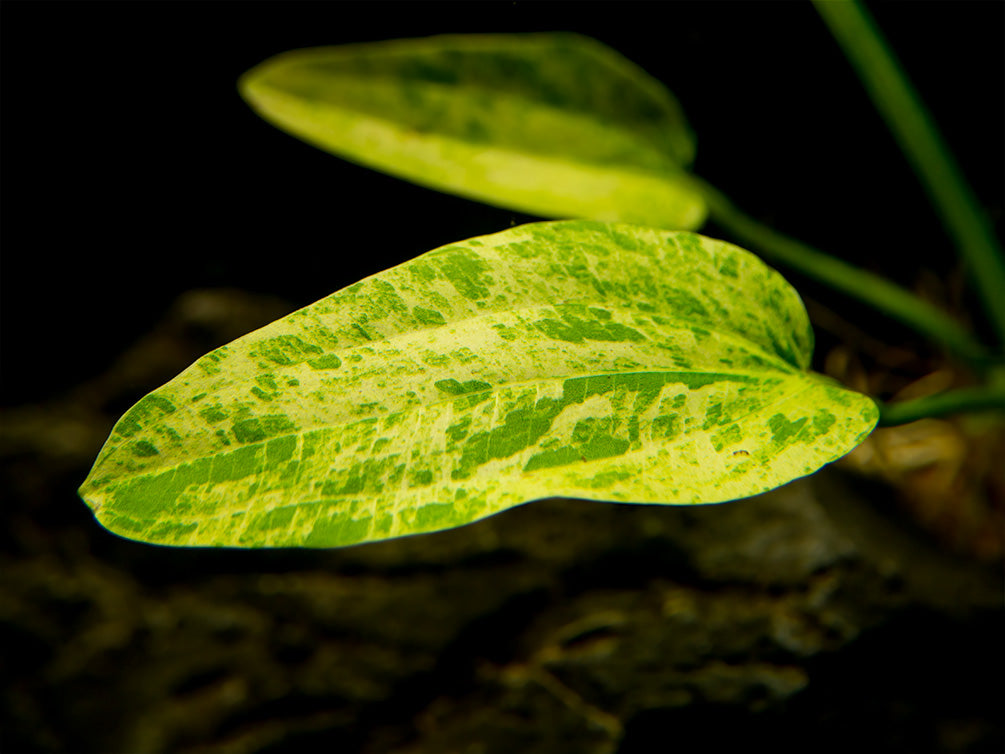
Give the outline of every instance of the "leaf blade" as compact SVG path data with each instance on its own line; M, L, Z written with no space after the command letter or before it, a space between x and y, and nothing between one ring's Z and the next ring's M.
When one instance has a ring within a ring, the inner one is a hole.
M691 234L581 221L534 224L444 247L358 283L209 354L122 417L81 491L107 529L149 542L240 546L334 546L456 526L539 497L558 496L654 503L714 502L754 494L809 472L849 451L873 426L877 413L873 402L805 371L813 342L799 297L782 279L746 251Z
M435 189L546 217L581 217L675 228L696 228L705 220L704 201L689 185L683 170L693 158L694 142L675 98L657 81L612 50L593 40L572 33L511 35L454 35L293 51L271 58L245 74L238 85L243 97L260 116L301 139L344 158Z

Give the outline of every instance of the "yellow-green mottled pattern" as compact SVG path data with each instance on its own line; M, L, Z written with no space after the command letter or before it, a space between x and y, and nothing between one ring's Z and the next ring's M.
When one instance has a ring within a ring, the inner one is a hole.
M688 233L585 221L535 223L438 249L359 282L200 358L177 378L145 397L119 420L80 492L106 527L129 538L174 545L335 546L457 526L534 499L555 495L640 503L718 502L755 494L811 472L849 451L872 429L878 414L872 401L808 371L812 333L799 296L780 276L742 248Z
M694 142L677 101L661 84L613 50L592 39L569 33L444 36L292 51L270 59L245 74L240 83L241 94L264 119L307 142L345 158L436 189L546 217L578 217L687 229L698 228L706 216L703 200L686 185L683 169L693 160Z

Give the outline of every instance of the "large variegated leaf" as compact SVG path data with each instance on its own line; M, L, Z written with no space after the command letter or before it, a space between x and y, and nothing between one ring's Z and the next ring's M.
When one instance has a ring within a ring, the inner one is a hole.
M656 80L611 49L594 40L567 32L542 34L445 36L301 50L275 56L248 72L239 83L242 95L262 117L301 139L350 160L440 190L545 217L579 217L637 223L669 228L697 228L706 216L703 201L687 184L682 170L693 159L694 143L675 98Z
M563 496L638 503L692 503L725 501L761 492L808 473L848 452L872 429L878 415L873 401L808 371L812 335L802 304L791 286L747 251L693 234L585 221L533 224L444 247L372 276L206 355L173 380L143 399L119 420L80 492L106 527L127 537L173 545L335 546L457 526L537 498Z

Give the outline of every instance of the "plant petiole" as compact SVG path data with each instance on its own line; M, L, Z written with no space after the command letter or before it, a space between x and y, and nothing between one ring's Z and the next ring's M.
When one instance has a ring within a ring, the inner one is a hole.
M996 386L992 385L951 390L933 395L896 403L880 404L880 413L879 426L892 426L904 424L922 419L969 412L996 412L1005 413L1005 386Z
M815 0L816 9L853 66L870 97L914 169L948 232L970 268L971 277L1001 341L1005 341L1005 259L988 220L929 115L869 14L860 2L831 2Z
M895 319L943 346L956 357L982 372L991 364L992 358L981 344L957 322L948 315L907 290L884 278L850 264L776 231L743 212L718 190L696 176L690 176L693 186L705 199L712 219L733 234L738 241L749 245L764 256L844 293Z

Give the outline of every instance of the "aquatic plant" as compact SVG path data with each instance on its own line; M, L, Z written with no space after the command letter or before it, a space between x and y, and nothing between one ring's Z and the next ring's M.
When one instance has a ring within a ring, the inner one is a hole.
M560 496L616 502L664 504L716 503L751 496L808 474L846 454L867 436L881 417L887 424L950 411L994 409L1005 405L1000 351L990 350L942 311L884 279L765 228L689 171L695 143L678 102L662 84L602 43L572 33L446 36L294 51L266 61L241 78L241 94L260 115L281 128L334 154L436 189L559 220L524 225L439 248L363 280L210 353L130 409L116 425L80 491L103 525L122 536L169 545L334 547L458 526L535 499ZM801 299L782 277L745 249L692 233L709 216L763 256L829 285L924 333L985 378L982 386L886 407L809 370L814 336ZM1005 337L1005 267L993 236L919 105L858 5L824 2L819 8L903 139L977 277L993 326Z

